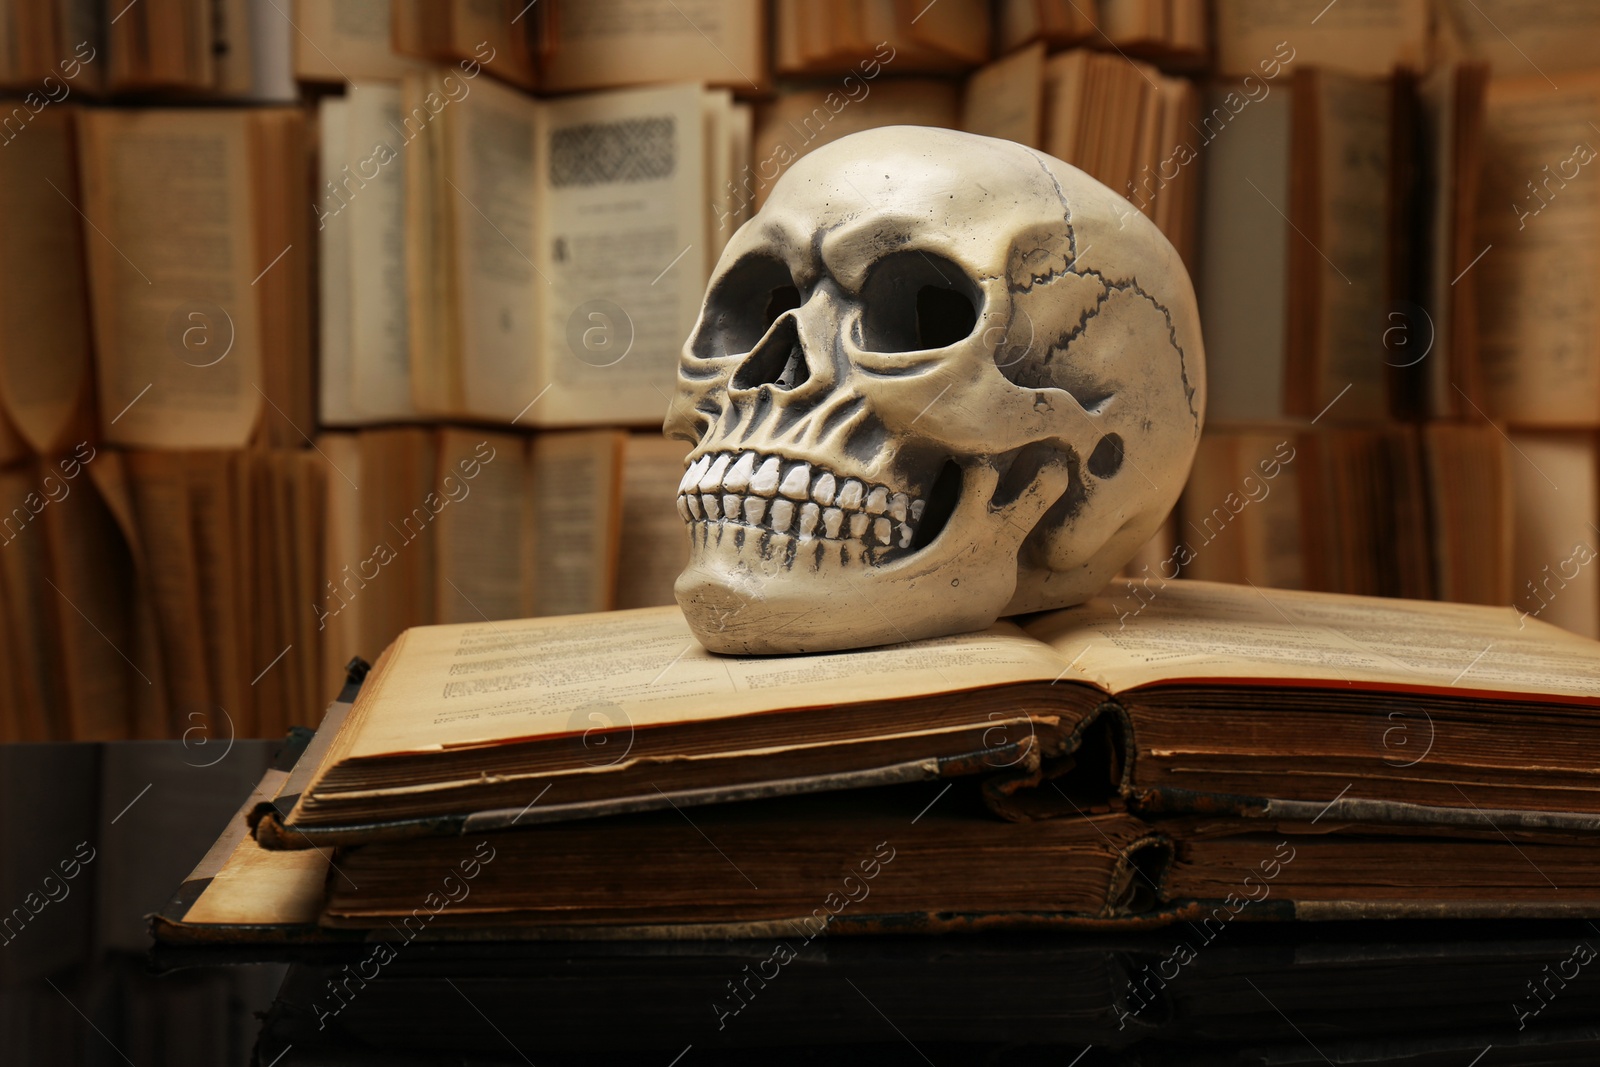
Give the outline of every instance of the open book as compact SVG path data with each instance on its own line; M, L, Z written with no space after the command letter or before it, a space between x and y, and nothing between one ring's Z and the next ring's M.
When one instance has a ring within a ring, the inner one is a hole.
M356 4L331 5L319 0L297 0L293 11L295 22L294 63L298 80L325 83L395 80L424 65L472 62L500 80L523 89L554 93L689 81L742 91L765 91L769 86L766 58L766 5L747 0L698 0L683 6L671 0L432 0L369 0Z
M322 248L321 422L330 426L445 417L535 426L659 424L669 403L679 350L698 313L708 269L749 208L733 196L733 167L749 146L749 110L726 91L691 85L597 93L542 102L476 73L475 64L410 71L401 85L366 84L321 104L322 193L314 206Z
M1122 795L1151 810L1221 810L1293 820L1332 810L1339 818L1466 825L1490 812L1512 824L1591 826L1600 812L1592 753L1600 723L1600 645L1506 609L1387 600L1177 581L1116 586L1094 602L973 633L869 650L778 658L720 657L702 650L675 609L409 629L383 654L349 715L323 723L306 779L259 816L257 838L275 848L510 827L593 815L985 773L985 796L1003 816L1031 819Z
M90 292L101 433L109 443L138 448L238 448L251 443L298 447L313 419L313 367L308 283L312 260L304 161L305 117L297 107L240 109L98 109L82 113L78 127L82 216Z
M1207 286L1201 309L1207 332L1213 397L1210 415L1223 420L1269 420L1289 416L1349 423L1382 420L1389 409L1385 361L1373 355L1390 300L1395 228L1392 198L1394 84L1313 67L1288 44L1262 53L1261 72L1236 83L1218 83L1210 91L1190 146L1203 157L1206 177L1201 203L1202 231L1214 236L1201 247L1199 275L1228 279L1228 284ZM1390 365L1412 358L1387 354ZM1385 336L1396 345L1403 330Z
M1560 481L1572 491L1558 496L1544 479L1518 479L1513 495L1512 446L1494 424L1438 421L1416 426L1369 427L1207 424L1185 491L1176 557L1182 560L1185 577L1295 589L1308 588L1491 605L1511 604L1515 574L1539 575L1541 566L1566 559L1583 530L1583 489L1599 479ZM1568 630L1594 636L1569 616L1544 614L1532 598L1521 607ZM1552 467L1534 456L1534 446L1516 444L1553 479Z
M1162 74L1155 66L1081 48L1047 57L1042 42L1009 54L977 71L966 81L961 128L1030 145L1077 167L1119 193L1157 225L1188 264L1194 264L1200 170L1186 141L1200 120L1199 92L1191 81Z
M0 143L0 188L6 189L10 224L0 228L0 267L8 281L0 290L0 417L19 437L17 454L61 455L87 440L92 428L93 393L87 281L78 202L74 140L78 108L67 104L40 111L22 137L11 137ZM14 450L0 447L0 454L9 464L21 456L5 454Z
M679 349L696 319L710 264L720 248L708 206L726 201L736 113L729 92L690 85L612 92L542 102L483 78L471 82L451 68L407 75L399 104L405 187L403 220L412 408L424 414L546 426L659 423L668 406Z
M1491 246L1476 269L1481 296L1479 345L1485 415L1519 426L1549 428L1600 426L1600 349L1595 340L1600 314L1595 282L1600 266L1595 237L1600 231L1600 208L1586 186L1600 141L1592 124L1600 104L1600 73L1562 75L1559 91L1537 75L1491 79L1486 90L1483 138L1483 172L1477 206L1482 245Z

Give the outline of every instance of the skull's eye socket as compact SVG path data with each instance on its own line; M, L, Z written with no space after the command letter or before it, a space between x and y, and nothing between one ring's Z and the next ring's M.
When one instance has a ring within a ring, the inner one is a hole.
M914 250L890 254L872 268L862 289L862 343L866 350L880 352L906 352L945 348L967 338L976 327L981 293L962 268L942 257Z
M706 302L706 318L695 340L694 353L702 359L750 352L782 314L801 305L800 293L786 264L769 255L756 254L741 260L730 267L716 283Z

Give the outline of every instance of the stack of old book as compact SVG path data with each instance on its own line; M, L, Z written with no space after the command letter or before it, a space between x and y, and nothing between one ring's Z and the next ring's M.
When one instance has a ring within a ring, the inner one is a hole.
M1235 920L1600 915L1600 768L1600 645L1512 610L1175 581L1120 584L1083 606L1001 622L983 632L853 652L742 659L704 652L675 608L408 629L331 711L311 742L268 778L153 927L161 941L738 936L1158 924L1187 920L1214 936Z

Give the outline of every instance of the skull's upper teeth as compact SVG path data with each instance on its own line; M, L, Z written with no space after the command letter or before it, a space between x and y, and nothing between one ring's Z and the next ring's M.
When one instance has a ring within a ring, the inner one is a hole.
M722 487L729 492L743 492L748 488L754 469L756 454L748 452L743 454L735 464L729 469L722 482Z
M771 496L777 488L780 468L780 460L776 457L768 457L756 472L749 487L751 492L764 496Z
M808 499L809 493L811 469L809 464L802 463L789 470L782 480L779 490L783 495L792 499L801 500Z
M723 483L723 478L732 457L727 454L716 458L699 482L699 487L702 492L712 491L721 487Z
M686 522L736 524L797 537L800 541L853 539L868 548L908 547L926 502L885 486L842 477L813 464L747 451L704 455L689 466L679 485L678 509Z

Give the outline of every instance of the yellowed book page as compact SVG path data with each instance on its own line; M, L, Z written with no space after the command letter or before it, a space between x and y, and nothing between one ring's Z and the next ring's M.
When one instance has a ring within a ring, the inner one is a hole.
M256 247L263 250L263 263L251 278L262 321L263 380L258 384L269 413L256 440L272 447L302 448L315 424L315 346L313 334L313 303L308 297L313 283L314 255L312 216L306 185L309 135L305 112L295 107L265 107L252 110L254 173L259 176L259 189L251 209L257 226Z
M454 234L472 207L451 183L450 136L447 127L457 120L451 101L463 99L464 83L452 74L450 82L436 69L408 73L402 84L403 117L399 134L405 142L402 151L405 179L406 291L429 294L429 299L409 301L407 330L413 407L423 413L460 416L463 412L460 361L461 268Z
M1398 686L1440 693L1494 691L1578 699L1592 696L1600 685L1600 645L1519 613L1514 609L1304 592L1179 580L1150 586L1117 583L1089 604L1052 613L1025 628L1075 666L1068 676L1118 692L1177 680L1317 683L1356 690L1374 686Z
M262 411L261 325L253 282L269 264L256 249L248 111L192 110L89 111L81 124L83 212L96 232L85 236L93 295L101 426L107 440L123 445L177 448L240 447L250 440Z
M534 491L532 558L535 614L562 615L606 610L613 606L619 533L620 491L620 454L624 435L611 431L540 434L535 440L531 455L531 479Z
M1458 68L1454 65L1440 66L1418 82L1417 100L1426 157L1434 162L1434 174L1427 203L1429 243L1425 252L1428 264L1429 307L1435 309L1431 316L1433 350L1446 358L1434 358L1424 368L1428 381L1429 415L1443 418L1462 403L1451 382L1454 314L1449 312L1457 296L1452 281L1473 293L1477 278L1457 280L1453 264L1459 251L1456 247L1456 217L1458 210L1456 159L1456 137ZM1394 340L1412 341L1405 328L1411 325L1404 314L1386 319L1385 326L1398 325L1403 329L1388 336ZM1388 359L1403 366L1412 362L1421 350L1405 349Z
M353 309L352 229L345 214L346 204L342 170L349 164L348 134L350 98L328 96L319 102L317 123L319 183L311 204L317 220L319 305L318 309L319 351L319 420L325 425L345 425L360 421L352 385L353 363L351 340Z
M1168 9L1171 18L1169 46L1181 52L1193 52L1203 54L1207 51L1210 19L1207 0L1169 0Z
M380 429L363 431L357 436L359 479L358 558L342 560L332 579L335 585L328 608L337 607L340 614L353 612L359 629L356 653L371 661L405 626L423 621L408 614L405 573L408 562L403 553L418 551L417 544L406 539L415 529L402 530L398 525L420 499L405 479L405 435L419 430Z
M1175 554L1178 527L1175 513L1170 513L1167 517L1124 567L1118 576L1139 580L1144 580L1158 576L1162 567L1175 572Z
M1284 415L1287 274L1290 242L1301 240L1289 226L1291 99L1287 77L1264 96L1233 112L1244 90L1216 85L1207 91L1199 145L1205 170L1200 208L1201 231L1209 236L1201 245L1199 277L1228 280L1201 288L1201 320L1205 324L1209 420L1272 420Z
M1209 581L1250 582L1266 587L1301 588L1304 581L1298 451L1294 430L1282 428L1276 432L1209 429L1202 440L1181 504L1182 527L1172 554L1184 577ZM1176 569L1169 564L1156 571L1155 578L1171 578Z
M539 16L525 0L454 0L440 5L437 0L424 0L429 4L444 8L445 30L442 40L431 42L438 58L481 67L502 80L530 92L536 87L532 35Z
M731 230L719 228L718 221L727 217L732 207L730 191L732 187L732 173L729 147L733 137L733 98L730 90L707 90L702 96L706 195L708 210L704 213L705 235L705 261L708 266L715 263Z
M839 49L834 30L834 23L839 13L839 0L825 0L821 2L801 0L796 6L798 10L799 49L804 67L813 71L826 66L835 59L835 54ZM868 10L855 21L857 25L868 24L872 9L885 7L892 4L892 0L860 0Z
M1594 432L1537 433L1518 432L1511 437L1515 448L1511 461L1514 523L1512 576L1515 607L1533 617L1589 637L1600 637L1600 546L1600 500L1600 475Z
M543 427L594 424L661 425L674 389L679 353L699 314L710 265L705 235L709 212L702 113L703 89L694 84L603 93L549 102L541 110L538 175L542 232L536 256L544 308L539 355L548 395L529 411L526 420ZM535 398L536 390L498 393L495 412L513 416Z
M1044 67L1043 124L1043 150L1067 162L1075 164L1081 158L1079 133L1084 121L1083 108L1088 66L1089 52L1082 50L1074 50L1051 57Z
M674 604L673 585L689 561L687 526L671 500L685 469L688 445L653 434L633 434L628 437L623 460L622 513L616 605L620 609Z
M1152 28L1147 21L1146 0L1099 0L1098 28L1111 43L1119 47L1152 43Z
M132 736L137 739L164 739L182 734L171 729L166 673L161 651L161 639L148 562L136 518L131 482L124 453L107 450L96 451L88 445L80 445L73 455L86 463L89 477L119 527L121 539L128 548L128 565L131 569L133 637L125 651L138 670L140 684L132 685L133 697L130 709Z
M761 90L766 83L764 7L762 0L545 0L555 5L554 24L557 30L542 77L544 88L555 91L607 88L677 81L697 81L747 92Z
M540 569L535 565L538 548L538 515L540 504L540 489L536 480L537 468L532 458L536 437L530 437L523 442L522 461L524 476L522 491L522 540L519 551L524 562L519 581L519 617L529 617L538 613L537 587Z
M536 350L541 309L552 299L549 282L540 274L537 246L545 240L536 216L537 104L524 94L485 77L467 81L454 71L445 76L444 87L456 86L461 99L445 106L453 108L444 130L448 137L444 196L450 200L454 221L454 257L459 266L459 359L466 413L476 417L511 421L535 398L540 388Z
M1163 226L1154 198L1141 194L1140 184L1153 188L1164 155L1177 144L1170 136L1173 81L1151 69L1153 85L1137 84L1140 112L1136 138L1132 145L1123 182L1117 189L1162 229L1164 234L1171 234L1170 226ZM1130 66L1130 72L1142 69Z
M436 618L441 624L519 618L521 570L532 563L523 558L523 492L526 479L524 440L516 435L449 429L439 431L438 496L446 502L435 521L436 551Z
M1246 436L1244 462L1236 492L1246 502L1240 530L1249 577L1260 585L1286 589L1300 589L1306 585L1301 490L1301 468L1294 465L1297 452L1293 434Z
M349 89L343 181L355 174L340 218L326 222L329 228L348 225L349 257L349 370L352 408L365 421L387 421L417 417L411 398L406 276L405 169L397 155L406 148L402 132L402 94L399 86L370 83Z
M1054 39L1098 36L1095 29L1099 16L1099 0L1037 0L1041 21L1047 36Z
M713 208L712 234L714 254L708 256L708 263L713 267L732 235L752 214L752 199L756 178L753 168L752 147L754 132L754 108L750 104L736 103L731 108L728 153L728 184L725 191L726 195L717 197L718 207Z
M1188 235L1192 227L1193 187L1199 173L1189 153L1190 123L1198 120L1197 91L1191 82L1163 77L1158 80L1153 132L1133 188L1125 192L1152 219L1178 250L1192 271L1194 250Z
M1040 0L998 0L996 15L997 49L1002 53L1011 51L1038 38L1042 31L1040 16Z
M402 465L405 495L411 502L397 523L390 526L400 535L396 550L405 553L400 575L406 585L407 621L395 626L392 619L390 633L413 623L408 620L423 622L436 618L436 593L437 539L429 535L430 522L449 504L440 492L436 436L430 429L418 429L405 435Z
M1490 249L1474 267L1479 298L1480 359L1489 415L1531 426L1600 425L1600 239L1600 162L1596 159L1600 136L1591 124L1600 113L1600 74L1565 76L1559 92L1540 79L1490 82L1486 100L1484 167L1478 209L1479 235Z
M215 55L215 74L213 87L217 95L226 98L248 97L257 78L252 47L254 43L248 0L221 0L210 5L212 10L211 45Z
M272 851L264 849L247 833L184 916L186 924L314 925L321 910L329 864L328 855L322 850Z
M720 657L706 652L695 640L676 606L595 615L410 630L401 638L371 693L362 691L357 731L336 745L324 767L341 758L506 741L568 731L573 714L603 701L613 707L614 720L636 728L862 701L903 698L1010 683L1053 680L1063 669L1053 653L1006 622L987 631L871 650L775 658Z
M1424 427L1423 436L1434 543L1433 551L1440 600L1495 605L1515 602L1512 566L1512 545L1515 515L1513 470L1520 468L1522 490L1530 489L1535 481L1544 484L1516 453L1498 427L1485 423L1431 422ZM1536 506L1565 510L1552 499ZM1582 539L1591 549L1596 545L1591 532Z
M297 31L294 42L295 77L302 81L321 82L361 81L367 79L397 80L418 63L395 53L391 46L390 0L340 0L336 4L322 0L295 0L293 8Z
M218 88L217 56L213 50L216 40L216 5L188 0L146 0L108 19L106 31L110 86L115 92L139 89L172 89L214 91Z
M142 545L147 555L154 609L159 628L162 655L170 688L169 722L181 731L190 712L208 716L218 700L213 678L217 666L204 657L206 623L200 595L201 574L193 532L194 521L186 474L186 458L179 453L137 452L128 454L127 465Z
M324 668L315 617L311 606L321 574L327 525L328 479L335 477L320 458L307 450L292 451L295 469L296 545L294 560L292 620L298 620L295 642L306 654L296 660L304 702L292 710L291 724L314 726L324 705L337 694L339 687L328 688L323 684Z
M251 458L260 464L264 481L266 517L260 532L265 535L259 543L258 553L267 564L263 602L273 623L263 634L267 644L255 657L265 671L251 688L257 698L258 727L264 736L278 736L299 721L305 705L297 678L300 664L305 662L306 645L295 635L301 612L310 617L295 580L296 539L293 502L293 459L290 453L274 450L253 453Z
M963 58L925 44L919 39L920 19L914 26L911 20L916 17L916 9L907 11L903 0L834 0L834 6L853 6L859 9L859 15L853 26L857 41L878 43L877 53L883 52L882 45L888 45L897 70L903 72L965 71L987 60L987 51ZM845 41L833 38L831 54L817 56L818 73L846 71L858 57L844 50ZM821 6L807 2L803 4L808 14Z
M1182 567L1182 576L1217 582L1249 582L1279 589L1301 589L1306 583L1301 531L1301 494L1299 490L1299 452L1291 429L1207 430L1182 499L1182 525L1172 559ZM1171 577L1176 569L1169 562L1156 576Z
M983 63L990 58L991 11L985 0L949 0L935 5L923 0L896 0L896 20L903 25L910 40L922 46L969 64Z
M323 667L321 691L331 696L342 686L347 661L358 654L372 662L381 650L361 647L360 567L373 547L362 539L360 485L363 477L360 442L355 433L322 433L317 440L318 455L330 466L325 474L327 526L324 533L322 566L311 611L316 616ZM368 574L375 574L376 560L366 563Z
M72 446L69 436L81 433L90 395L90 336L81 221L73 206L77 191L73 128L74 108L50 108L35 116L23 136L3 145L0 155L0 189L6 190L7 220L0 228L0 273L7 279L0 289L0 400L17 431L37 453L52 453Z
M1389 218L1391 84L1386 80L1366 80L1329 74L1319 79L1318 110L1321 143L1317 145L1321 188L1316 287L1321 317L1311 411L1302 414L1313 418L1336 399L1331 415L1341 421L1383 420L1387 413L1385 364L1375 353L1373 333L1383 322L1388 300L1387 273Z
M390 46L400 53L409 57L421 57L433 55L447 34L431 25L424 24L431 21L424 18L429 9L424 6L424 0L390 0ZM444 4L438 4L433 10L436 16L447 14L447 9Z
M801 11L800 0L775 0L773 11L773 60L778 73L792 74L803 71L805 64L800 45L801 28L803 15Z
M963 103L962 128L970 132L1001 138L1036 147L1042 147L1042 120L1045 47L1041 41L973 72L966 84Z
M253 102L295 103L299 102L299 88L294 71L294 47L299 36L293 25L284 17L288 8L246 0L249 23L246 46L249 50L252 81L247 90L248 99Z
M1180 559L1185 577L1209 581L1239 581L1245 577L1246 569L1241 533L1231 521L1232 517L1224 503L1227 494L1233 491L1239 476L1239 452L1247 450L1240 434L1208 430L1199 442L1177 511L1182 519L1181 540L1193 550ZM1165 574L1157 573L1157 578L1170 578L1176 574L1170 566Z
M75 741L125 740L135 736L131 711L135 688L151 684L134 661L133 575L128 552L115 520L88 478L65 484L59 471L47 468L51 485L63 484L69 493L42 514L42 532L49 546L50 581L59 600L55 633L62 675L61 692L64 702L66 736Z
M1290 44L1296 63L1357 75L1384 75L1398 65L1424 70L1428 60L1429 0L1341 0L1321 10L1306 0L1215 0L1216 70L1222 76L1237 77L1257 73L1260 62L1272 57L1282 42Z
M1439 0L1437 17L1440 46L1453 59L1481 59L1490 62L1493 75L1512 77L1552 77L1560 82L1560 74L1593 68L1596 64L1596 36L1600 31L1600 7L1589 0Z
M961 86L951 81L933 79L864 80L859 88L803 90L782 94L758 117L754 149L757 179L758 208L779 176L794 160L824 144L863 130L891 125L917 125L959 128L961 107ZM880 71L890 65L887 61L876 65Z
M232 453L196 452L184 457L191 522L190 528L204 646L194 652L205 655L212 667L212 693L218 705L230 715L240 736L259 736L243 714L249 703L249 682L259 668L251 669L246 638L246 575L242 570L250 564L237 555L239 532L236 528L243 488L238 482ZM185 729L201 723L216 737L225 735L215 708L180 725Z
M285 651L288 622L284 599L283 556L286 539L277 504L273 452L253 450L239 454L237 478L249 498L242 528L249 531L251 554L257 565L251 568L252 644L251 661L262 665L252 677L251 691L254 721L264 736L280 736L279 728L286 725L284 713L288 706L286 673L279 655ZM151 568L156 571L169 565L163 562Z

